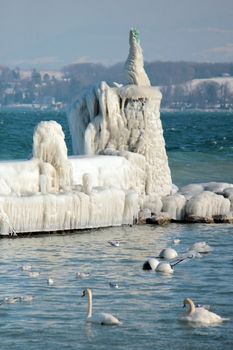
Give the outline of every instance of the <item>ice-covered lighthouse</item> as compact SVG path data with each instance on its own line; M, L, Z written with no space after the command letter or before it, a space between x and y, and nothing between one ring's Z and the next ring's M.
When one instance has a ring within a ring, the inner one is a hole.
M128 85L124 86L114 83L110 86L103 82L91 88L73 103L68 114L68 118L72 140L74 156L68 158L64 135L61 126L54 121L41 122L36 128L33 139L33 156L32 160L0 162L0 235L9 235L27 232L47 232L111 226L134 223L140 209L144 207L147 201L154 202L159 198L171 194L172 184L160 117L160 108L161 94L159 90L151 86L144 67L142 50L140 44L138 31L133 28L130 32L130 50L125 66L125 70L128 80Z

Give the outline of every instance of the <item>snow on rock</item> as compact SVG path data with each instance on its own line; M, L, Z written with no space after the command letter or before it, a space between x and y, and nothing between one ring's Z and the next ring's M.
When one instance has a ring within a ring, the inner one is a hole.
M230 203L229 199L223 197L223 196L215 194L214 192L206 191L201 192L201 193L194 196L187 202L185 210L186 210L186 215L188 216L190 215L200 217L205 217L210 218L216 215L222 215L226 214L230 212Z
M203 184L204 188L204 190L213 192L218 193L223 193L223 191L227 188L233 188L233 185L228 183L216 182L212 182L208 183L205 183Z
M163 205L161 198L157 195L148 195L143 198L142 204L142 208L145 209L149 209L153 214L157 214L161 212Z
M177 193L173 195L164 197L162 198L163 206L162 210L163 212L167 212L173 220L183 220L185 216L185 208L186 200L185 196L182 195Z
M180 194L184 195L186 199L190 199L191 197L200 193L203 192L204 188L204 185L202 184L190 184L180 188L178 192Z

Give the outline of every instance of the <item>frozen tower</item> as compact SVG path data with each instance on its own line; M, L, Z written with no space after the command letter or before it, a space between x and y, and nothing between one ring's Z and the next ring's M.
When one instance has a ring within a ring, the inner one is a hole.
M119 85L111 87L104 82L92 87L87 93L74 103L69 114L69 121L72 138L73 148L74 154L92 155L103 154L115 156L123 156L131 163L132 173L128 185L141 195L149 195L153 194L161 196L170 194L172 185L171 176L166 153L162 126L160 118L160 104L162 96L160 91L156 87L151 87L149 79L144 69L142 50L140 44L138 31L131 28L129 41L130 45L129 55L125 65L125 69L129 85L119 87Z

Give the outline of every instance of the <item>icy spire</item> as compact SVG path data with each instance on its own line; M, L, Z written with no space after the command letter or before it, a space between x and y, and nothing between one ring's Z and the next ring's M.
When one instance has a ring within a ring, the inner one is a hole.
M126 62L125 65L126 76L129 84L132 84L142 86L149 86L151 85L148 77L144 69L144 62L142 49L140 45L140 40L139 31L136 29L131 28L130 32L129 39L130 48L128 57Z

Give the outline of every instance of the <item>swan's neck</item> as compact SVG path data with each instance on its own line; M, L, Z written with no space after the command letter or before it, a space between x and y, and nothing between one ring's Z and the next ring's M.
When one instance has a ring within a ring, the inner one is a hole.
M192 300L188 300L189 310L188 314L191 315L194 313L196 308L195 305Z
M88 313L87 317L89 318L92 317L92 294L91 290L87 289L88 297Z

